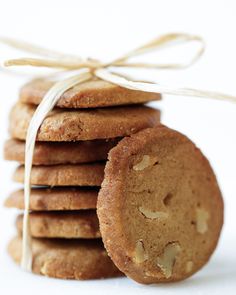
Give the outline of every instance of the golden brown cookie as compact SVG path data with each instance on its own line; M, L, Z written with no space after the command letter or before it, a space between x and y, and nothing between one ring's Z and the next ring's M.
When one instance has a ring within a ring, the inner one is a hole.
M71 210L92 209L96 209L96 206L98 190L90 188L77 188L64 187L60 188L34 188L31 190L30 201L30 210L37 211L52 211ZM18 190L14 192L6 199L5 204L6 207L24 209L24 190Z
M121 137L135 133L139 130L157 125L160 121L160 112L153 108L138 105L140 106L135 106L117 107L100 109L78 110L70 110L54 109L44 121L41 126L38 133L37 140L42 141L73 141L101 139ZM30 121L36 108L35 106L21 103L17 103L13 108L10 114L10 124L9 128L10 134L13 138L24 140L26 136L27 129Z
M104 163L100 163L92 163L72 165L72 164L65 165L39 166L33 166L31 176L31 185L56 186L100 186L103 179L104 173ZM19 166L16 170L13 176L13 180L20 183L24 183L24 166Z
M30 213L30 232L33 237L44 238L93 238L97 238L101 237L99 229L99 224L98 219L96 214L96 210L83 210L75 212L34 212ZM16 225L19 232L22 233L23 225L23 215L19 215L16 221Z
M131 90L110 83L102 80L94 79L94 80L85 82L75 86L66 91L61 97L57 104L58 107L65 108L93 108L111 106L130 104L142 103L155 100L160 100L161 97L160 94ZM34 104L38 105L48 90L53 86L55 82L49 80L41 79L31 81L23 86L20 92L20 99L22 102Z
M91 162L105 160L107 159L107 155L110 149L118 143L119 139L111 139L107 140L94 140L90 141L68 142L37 142L35 148L34 152L33 165L44 165L67 164L74 164ZM25 160L25 142L20 140L10 139L5 143L4 150L4 159L12 161L16 161L23 164Z
M101 233L105 247L113 261L121 271L131 278L141 283L152 283L178 281L190 276L201 268L209 259L217 244L223 223L223 200L214 173L209 163L198 148L185 136L164 126L159 126L154 128L150 128L124 139L114 148L109 152L109 160L105 169L105 175L102 187L99 193L97 207Z
M44 275L50 277L62 279L74 279L78 280L93 279L105 278L121 276L122 274L115 266L107 254L100 239L86 240L75 240L53 239L38 239L34 238L32 242L33 256L33 260L32 271L37 274ZM10 255L16 263L20 263L22 250L22 240L20 237L16 237L9 243L8 250Z

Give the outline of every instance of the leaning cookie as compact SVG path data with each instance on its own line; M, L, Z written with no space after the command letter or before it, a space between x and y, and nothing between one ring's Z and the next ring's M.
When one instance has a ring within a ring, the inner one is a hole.
M95 210L81 210L76 212L34 212L30 213L30 232L31 236L39 238L78 238L100 238L99 224L96 212ZM16 226L19 232L22 233L23 227L23 215L18 215L16 222Z
M109 82L97 79L93 79L93 80L81 83L71 88L64 93L60 98L57 104L58 107L65 108L92 108L112 106L121 105L141 103L160 99L162 95L154 93L145 92L127 89L114 84L109 83ZM49 80L41 79L36 79L29 82L21 88L20 95L20 100L27 103L34 104L38 105L48 90L53 86L55 82Z
M71 210L92 209L96 209L97 197L98 193L98 189L89 187L88 188L80 187L56 187L54 188L32 188L30 196L30 210L35 211L58 211ZM24 208L24 190L17 190L10 194L10 195L5 201L4 205L9 208L15 208L23 210Z
M104 170L105 164L101 162L96 163L78 164L74 165L68 164L68 165L34 166L32 167L31 178L31 185L54 186L100 186L102 182L104 174ZM16 170L13 176L13 180L20 183L24 183L24 179L25 167L20 165Z
M50 277L62 279L74 279L79 280L94 279L115 277L122 276L122 274L115 266L107 254L100 239L90 240L84 240L42 239L33 239L32 242L33 257L32 270L34 273ZM8 250L10 255L16 263L20 263L22 250L22 240L20 237L16 237L9 243Z
M140 283L149 283L170 282L185 279L193 274L206 264L217 245L223 222L223 202L216 178L209 163L198 148L185 136L164 126L147 129L120 141L118 145L109 152L109 160L105 169L105 177L98 198L97 207L101 233L105 247L116 266L128 276Z
M153 108L139 105L137 106L115 107L110 108L81 110L68 110L56 108L51 112L49 114L41 125L37 137L37 141L78 141L121 137L135 133L139 130L159 124L160 120L160 111ZM29 124L37 107L32 105L20 103L17 103L12 109L10 115L10 120L9 129L11 137L16 139L25 140Z
M116 138L115 139L101 140L84 141L72 142L37 142L34 150L33 165L45 165L68 164L73 164L93 162L97 161L106 160L109 150L117 144L120 139ZM4 150L4 159L11 161L16 161L22 164L25 162L25 141L18 140L14 139L10 139L5 143Z

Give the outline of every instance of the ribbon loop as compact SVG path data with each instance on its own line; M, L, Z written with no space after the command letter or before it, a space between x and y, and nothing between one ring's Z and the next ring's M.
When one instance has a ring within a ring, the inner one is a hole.
M81 61L81 62L76 59L70 60L63 60L57 59L53 60L49 59L29 58L22 58L18 59L12 59L5 61L4 65L7 67L12 66L23 66L42 67L59 69L72 70L84 68L91 67L91 63L86 61Z
M170 34L163 35L155 39L136 49L131 51L117 59L112 62L111 64L116 66L131 67L149 68L164 69L174 69L185 68L190 66L198 60L205 51L205 44L202 38L198 36L180 33L172 33ZM199 43L200 47L190 61L180 64L162 64L134 63L130 63L127 61L131 58L147 54L147 53L159 50L177 45L191 42L195 42Z

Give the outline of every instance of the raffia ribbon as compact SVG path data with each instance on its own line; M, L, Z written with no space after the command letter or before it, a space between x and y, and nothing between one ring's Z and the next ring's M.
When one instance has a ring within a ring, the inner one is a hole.
M64 54L46 49L27 43L7 38L0 38L0 42L22 51L40 56L41 58L24 58L7 60L4 64L6 66L24 66L43 67L62 70L67 73L71 71L79 70L79 72L54 84L50 90L45 95L33 116L27 132L25 156L25 170L24 193L25 207L23 225L23 248L21 265L26 270L31 271L32 267L32 258L31 237L29 231L29 222L30 200L31 186L30 181L35 143L38 131L45 118L54 107L64 92L76 85L92 79L95 77L129 89L142 91L184 96L204 97L227 101L236 102L236 97L222 93L189 88L178 88L169 86L165 86L149 81L136 81L125 75L112 72L110 67L115 67L143 69L183 69L188 67L198 60L203 53L205 48L204 42L201 37L187 34L176 33L161 36L142 46L108 63L104 63L100 61L90 58L84 59L78 56ZM178 44L188 43L193 41L198 42L200 46L195 55L187 63L173 64L160 64L141 62L131 62L130 59L142 55Z

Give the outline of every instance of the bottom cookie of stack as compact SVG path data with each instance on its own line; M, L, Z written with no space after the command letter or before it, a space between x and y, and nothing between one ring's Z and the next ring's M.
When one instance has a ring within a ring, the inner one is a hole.
M56 278L65 279L74 279L79 280L94 279L114 277L121 276L122 274L116 267L108 256L101 239L92 239L88 240L76 239L72 240L56 239L32 238L32 245L33 257L32 270L34 273ZM11 240L8 247L8 251L10 255L16 263L20 263L22 250L22 238L19 236Z

